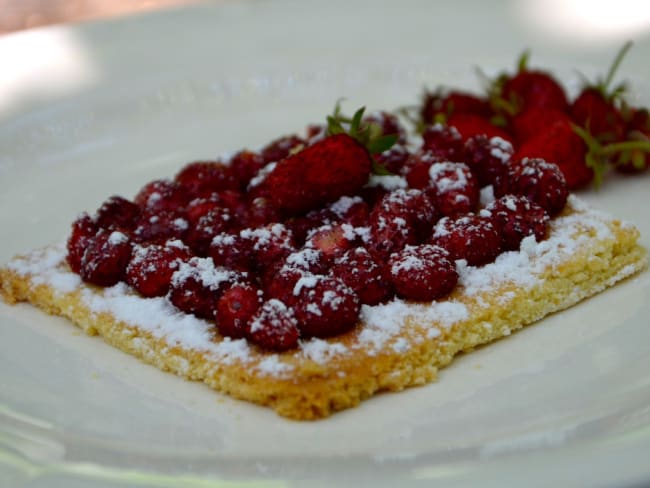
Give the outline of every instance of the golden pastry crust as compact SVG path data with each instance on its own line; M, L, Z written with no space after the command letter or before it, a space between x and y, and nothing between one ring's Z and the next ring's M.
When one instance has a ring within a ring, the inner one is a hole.
M456 354L503 337L554 312L560 311L647 267L646 251L638 243L639 233L634 227L588 209L573 197L563 215L553 221L548 241L537 243L525 240L521 251L504 255L494 263L481 268L461 269L461 283L446 300L427 304L410 304L397 300L386 305L363 308L361 323L349 333L326 340L316 339L301 343L299 350L282 353L265 352L240 340L222 339L210 324L174 311L163 299L145 299L135 295L124 285L103 289L84 284L66 267L62 247L50 247L17 257L0 270L0 294L7 303L26 301L50 314L66 317L91 335L99 334L110 344L159 368L189 379L202 381L214 389L244 400L271 407L280 415L295 419L317 419L356 405L379 391L395 391L433 381L439 369L450 363ZM175 321L188 332L178 333L173 329Z

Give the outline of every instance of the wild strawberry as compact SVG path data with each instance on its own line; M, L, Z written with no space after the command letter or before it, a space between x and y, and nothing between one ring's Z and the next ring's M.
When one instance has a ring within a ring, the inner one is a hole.
M250 250L253 260L254 270L263 271L277 261L285 258L295 249L291 232L282 224L276 223L264 227L252 229L248 228L241 231L240 236L243 240L243 247Z
M83 256L90 241L97 233L99 229L95 221L88 214L83 213L73 222L71 232L67 242L67 254L66 259L72 271L79 274Z
M332 213L329 209L322 209L312 210L303 216L293 217L286 220L285 223L286 227L290 230L294 238L295 245L300 245L304 243L310 233L321 226L330 224L334 221Z
M357 295L339 279L321 275L303 276L296 284L294 288L294 293L297 297L294 309L301 335L308 337L327 337L340 334L347 331L356 325L359 317L360 305Z
M330 271L330 275L339 279L356 293L362 304L375 305L391 298L392 292L390 285L384 272L384 267L375 260L365 247L357 247L347 251L342 255L336 259Z
M196 223L189 229L186 238L187 243L197 255L202 256L207 255L209 249L213 238L218 234L228 231L232 225L232 217L230 213L227 209L218 207L210 210L204 215L200 217Z
M175 181L181 185L192 198L208 196L213 193L228 190L233 190L238 189L238 183L230 167L218 161L199 161L190 163L183 167L179 173L175 176Z
M172 276L168 297L172 304L184 312L193 314L198 317L213 320L215 316L217 302L225 290L236 284L242 283L245 279L245 275L222 267L216 267L210 258L202 258L194 257L186 262L182 262Z
M339 222L348 224L354 227L364 226L368 223L369 211L369 206L362 198L357 196L353 197L344 196L327 207L328 212L332 213L332 219Z
M208 250L208 254L212 259L215 265L241 271L249 271L253 269L254 265L254 256L250 240L244 238L238 233L223 232L214 236Z
M217 303L216 316L217 327L221 335L233 338L240 338L245 337L248 332L248 324L262 304L262 291L249 284L243 284L241 285L235 285L225 291L219 299Z
M503 178L507 176L509 166L509 162L513 153L513 146L507 141L497 137L489 138L485 135L471 136L466 140L464 149L465 155L464 160L467 165L478 181L479 186L482 187L489 185L494 185L498 178Z
M250 181L262 168L266 164L261 154L252 151L242 150L231 157L230 162L231 173L238 182L241 189L245 189L248 185Z
M100 230L95 236L88 240L86 248L82 258L79 274L84 281L97 285L106 287L114 285L123 278L130 258L132 245L128 236L120 231Z
M268 198L262 197L257 197L250 202L247 211L245 222L247 227L260 227L279 222L281 219L281 215L271 203Z
M513 166L509 188L512 193L526 197L546 210L550 216L556 216L564 207L569 194L565 178L558 166L538 158L526 158Z
M232 226L235 228L239 228L244 227L249 216L249 200L246 195L238 191L232 190L226 190L218 193L218 198L220 202L220 206L228 210L232 216Z
M489 118L491 115L491 111L488 101L478 97L470 93L454 90L444 94L439 90L435 92L426 92L421 109L421 115L422 121L426 124L431 124L442 118L446 119L457 113L469 113L478 115L484 118Z
M432 242L448 251L452 260L465 259L469 265L477 266L492 262L501 253L501 239L490 219L473 214L468 214L455 220L445 217L438 222L433 230Z
M291 266L290 266L282 265L278 271L274 273L272 279L267 278L263 284L266 298L274 298L279 300L288 305L293 306L297 299L294 290L297 282L303 277L312 275L313 274Z
M140 209L138 205L120 196L112 196L101 205L96 214L95 219L98 226L102 228L114 230L132 230L135 226L140 214Z
M592 181L594 177L594 168L587 166L587 146L582 138L576 133L567 116L558 117L556 120L546 127L535 136L530 138L520 146L513 156L512 160L520 160L524 158L539 158L555 164L559 167L564 176L567 185L571 190L581 187Z
M319 228L308 237L305 246L319 251L325 262L331 263L336 258L355 245L356 236L348 224L335 224L331 225L326 225Z
M190 201L186 208L186 217L190 226L191 227L195 225L201 217L205 215L210 211L216 208L222 207L223 205L219 196L216 192L206 197L196 198Z
M455 129L460 135L463 141L470 137L478 135L484 135L489 138L498 137L507 141L511 142L513 137L504 129L492 124L489 119L470 113L459 113L449 117L447 124Z
M433 163L447 161L449 160L434 152L427 150L420 150L409 157L404 169L405 177L407 181L408 187L422 190L428 188L430 181L429 170Z
M144 297L164 296L168 291L172 275L178 268L181 262L189 260L192 252L181 241L173 240L163 244L137 245L133 247L130 260L126 269L126 282Z
M181 212L163 211L151 211L145 210L140 216L138 223L133 232L133 239L137 242L163 242L169 239L177 239L184 240L189 227L189 223L185 218L185 214Z
M426 244L417 246L407 246L402 250L392 255L389 260L390 280L398 296L404 299L422 301L430 301L443 296L451 292L457 283L458 275L455 266L449 258L448 251L438 246Z
M405 165L410 155L409 150L404 145L396 144L390 148L380 153L373 155L375 161L390 173L395 174L399 174Z
M349 194L354 194L368 181L371 167L371 159L366 149L348 134L337 134L326 138L279 162L261 184L269 189L269 198L273 205L280 210L292 214L302 213Z
M414 244L426 238L430 232L432 224L437 219L438 215L434 206L422 191L416 189L404 190L400 189L389 193L381 199L370 214L370 250L376 258L382 260L387 258L391 253L401 249L408 244Z
M165 179L160 180L155 180L145 185L134 198L135 203L140 206L143 210L151 212L168 211L175 211L180 208L186 206L193 197L185 191L178 182Z
M479 199L479 187L478 182L467 165L463 163L442 162L433 164L429 169L429 183L427 193L434 203L435 207L440 214L448 216L455 216L471 212L477 207Z
M278 162L288 157L292 152L300 149L300 147L305 145L305 141L297 135L289 135L277 139L271 142L262 149L261 154L263 160L265 164L274 162Z
M298 346L298 341L300 333L297 327L298 323L293 310L277 299L270 299L264 303L250 320L248 324L248 339L259 346L264 349L278 351L283 351L292 349Z
M463 142L460 134L456 128L452 126L437 123L430 126L426 126L422 135L423 141L422 150L428 152L437 160L458 160L461 154Z
M488 204L486 209L494 226L501 237L504 251L518 250L521 242L524 238L533 235L539 243L546 237L548 223L550 219L548 213L541 207L522 196L506 195Z
M492 99L492 103L507 108L509 115L515 115L535 106L539 107L554 108L561 111L566 111L568 104L566 95L563 88L551 74L540 70L532 70L527 67L529 53L525 52L520 58L518 64L518 72L513 76L504 75L497 82L495 87L496 95Z

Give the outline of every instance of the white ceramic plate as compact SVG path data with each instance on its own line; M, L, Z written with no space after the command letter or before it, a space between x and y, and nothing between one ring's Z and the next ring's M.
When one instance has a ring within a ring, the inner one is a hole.
M302 424L277 417L273 412L219 395L206 388L163 373L81 333L67 323L24 306L0 306L0 486L76 486L288 486L307 478L317 485L395 484L398 477L402 486L437 481L447 486L484 485L625 485L650 483L647 455L650 450L650 275L646 273L501 342L459 358L443 372L438 383L396 394L382 395L324 421ZM346 97L350 107L390 108L415 103L423 85L454 84L477 88L472 66L480 64L489 74L512 66L521 49L530 46L539 65L554 66L568 80L576 80L574 66L591 75L604 68L623 41L616 33L595 30L572 37L553 16L548 27L539 19L539 2L322 2L243 2L207 5L105 23L39 30L0 38L0 262L16 253L64 238L76 213L93 209L110 194L133 195L146 180L173 174L183 162L245 147L257 147L277 135L302 129L307 122L320 121L339 97ZM649 175L631 179L610 179L601 192L583 194L591 203L638 224L644 245L650 248ZM636 33L637 43L620 72L634 82L633 100L650 105L648 35Z

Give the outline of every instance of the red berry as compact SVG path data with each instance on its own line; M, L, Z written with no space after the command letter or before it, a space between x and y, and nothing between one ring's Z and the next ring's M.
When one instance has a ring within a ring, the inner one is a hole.
M162 180L155 180L145 185L135 197L134 202L144 210L152 212L167 211L175 212L180 208L185 207L193 197L183 189L178 182L164 179Z
M391 253L401 249L408 244L414 244L428 236L432 225L437 218L436 210L427 197L419 190L415 189L405 190L399 189L385 195L375 207L370 216L370 250L376 258L382 260L387 258Z
M357 227L367 225L369 214L369 208L367 203L362 198L357 196L353 197L344 196L327 207L328 212L332 213L332 219Z
M132 230L135 226L138 220L140 213L140 208L134 203L120 196L112 196L101 205L97 212L95 219L99 227L114 230Z
M226 232L218 234L213 238L208 251L208 255L213 259L215 265L242 271L249 271L253 269L254 256L248 240L241 237L239 233L231 233Z
M517 141L519 146L544 131L559 120L568 120L567 112L552 108L541 106L536 106L530 108L525 111L518 114L512 119L512 129Z
M472 113L487 118L491 116L491 109L487 101L472 94L460 91L451 91L445 95L438 92L426 92L421 111L421 117L425 124L434 123L437 117L440 116L447 118L456 113Z
M262 304L262 291L251 285L245 284L234 286L225 291L218 301L217 306L216 318L218 330L221 335L233 338L241 338L246 336L249 322Z
M422 135L423 139L422 149L429 152L439 160L450 160L454 161L458 159L461 154L463 142L460 133L454 127L438 124L425 127L424 131Z
M521 241L525 238L533 234L538 242L542 241L546 235L549 220L549 216L543 208L523 196L506 195L488 204L486 208L495 227L501 238L504 250L519 250Z
M593 168L587 166L587 146L581 137L577 135L572 127L571 122L567 116L559 117L553 122L539 131L535 136L531 137L521 145L513 156L513 160L528 158L540 158L557 165L564 176L567 186L571 189L579 188L591 182L594 176Z
M248 338L254 343L264 349L279 351L284 351L297 347L300 334L298 327L298 323L293 310L277 299L270 299L262 305L248 323Z
M389 172L393 174L400 174L410 155L409 150L404 145L396 144L382 153L376 154L373 157L377 163L385 168Z
M262 271L277 261L283 259L295 250L291 233L283 224L277 223L263 227L252 229L251 228L245 229L240 232L240 236L244 241L244 247L250 250L253 261L253 265L256 270Z
M231 172L240 185L240 188L245 189L248 185L250 181L266 164L261 154L250 151L244 150L237 153L231 158L230 163Z
M252 200L249 205L246 217L246 223L248 227L259 227L278 222L281 220L281 215L271 203L268 198L262 197L257 197Z
M72 271L78 274L80 271L82 259L89 242L97 234L98 228L96 223L88 214L84 213L77 218L73 223L71 233L67 241L67 261Z
M338 279L321 275L311 275L300 278L293 289L298 298L293 306L301 335L308 337L327 337L340 334L349 330L358 322L360 307L359 300L355 292Z
M357 193L368 181L371 168L371 160L366 148L347 134L337 134L323 139L288 157L277 164L260 185L264 186L271 202L278 210L291 214L303 213L344 196Z
M477 135L467 139L465 143L465 155L464 160L478 180L479 187L495 184L499 178L507 177L509 165L513 152L512 143L498 137L489 138L484 135Z
M193 314L201 318L214 319L218 300L226 289L244 281L245 276L240 273L221 267L216 267L211 258L203 258L193 257L189 261L180 263L179 268L173 273L168 296L171 303L184 312Z
M514 108L515 113L520 113L532 107L538 107L553 108L562 111L566 111L568 104L565 92L562 86L548 73L536 70L531 70L524 68L514 76L506 80L502 87L501 98L511 104Z
M542 159L536 158L526 158L513 166L509 186L510 191L515 194L525 196L530 200L544 208L552 216L557 215L565 206L568 196L566 180L557 165L549 163Z
M330 263L336 258L355 245L357 237L351 226L344 224L334 224L332 225L326 225L321 227L311 234L307 240L305 246L319 251L322 257L326 262Z
M474 114L468 113L457 113L448 119L447 124L455 129L460 135L463 140L476 135L485 135L489 138L495 137L499 137L510 142L512 139L509 133L505 130L492 124L490 120Z
M261 152L261 155L265 164L274 162L278 162L288 157L293 151L298 150L301 146L305 145L305 141L297 135L288 135L275 140L264 147Z
M178 268L181 262L189 260L191 256L190 250L180 240L168 241L165 245L153 244L142 246L138 245L134 246L129 263L126 269L126 282L145 297L164 296L168 291L172 275Z
M433 164L429 169L429 188L427 192L429 196L433 201L438 212L447 216L458 216L473 211L478 205L480 192L478 182L467 165L463 163L442 162Z
M239 185L230 167L220 162L212 161L198 161L190 163L183 167L179 173L175 176L175 181L183 187L187 193L194 198L208 196L213 193L228 190L233 190L238 189Z
M217 235L226 231L232 226L232 217L229 211L224 208L213 208L204 215L200 217L196 223L190 228L186 238L187 243L197 255L203 256L207 255L209 249L213 239Z
M195 226L199 219L210 211L216 208L223 207L223 204L218 194L214 193L207 197L196 198L190 201L186 208L186 216L191 228L194 224Z
M404 171L409 188L424 189L428 187L430 182L429 169L433 163L447 161L447 159L440 156L433 152L427 150L422 150L410 156L403 170Z
M454 264L450 261L448 251L438 246L426 244L417 246L408 246L391 256L389 263L390 277L391 282L398 296L405 299L421 301L429 301L443 296L451 292L457 283L458 277Z
M184 240L186 234L189 228L189 223L184 217L183 213L168 211L144 211L141 215L138 223L133 232L133 239L137 242L163 242L169 239L177 239Z
M625 134L625 122L619 110L615 105L613 99L608 99L604 93L599 89L595 87L587 87L580 94L572 104L570 110L570 114L573 121L587 130L602 143L621 141Z
M339 279L356 293L362 304L374 305L386 301L392 297L392 290L382 267L363 246L348 250L341 256L337 258L330 271L331 276Z
M94 237L89 240L81 261L79 274L84 281L97 285L106 287L114 285L124 277L131 253L131 242L128 236L120 231L100 230Z
M469 214L456 219L445 217L436 224L432 238L433 243L447 250L452 260L465 259L469 265L476 266L494 261L501 251L501 239L490 219L473 214Z

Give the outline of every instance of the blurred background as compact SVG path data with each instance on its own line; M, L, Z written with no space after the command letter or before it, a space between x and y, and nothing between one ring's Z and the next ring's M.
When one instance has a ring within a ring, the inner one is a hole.
M192 3L192 0L0 0L0 34L4 34L25 29L47 25L83 21L130 14L179 5Z

